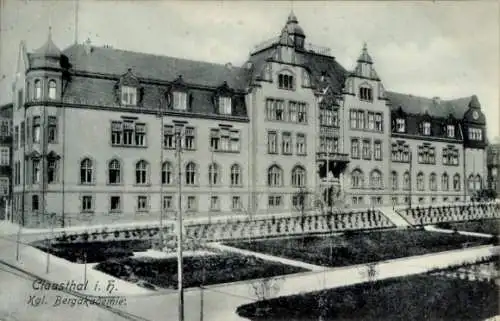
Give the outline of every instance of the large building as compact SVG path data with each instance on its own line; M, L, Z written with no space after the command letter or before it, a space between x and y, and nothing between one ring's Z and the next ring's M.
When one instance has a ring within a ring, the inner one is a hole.
M13 105L10 103L0 107L0 219L11 220L11 202L12 180L11 181L12 173L12 109Z
M496 141L488 146L487 151L488 183L488 188L492 190L496 191L497 195L500 195L500 140Z
M294 14L290 14L279 36L256 46L243 66L222 65L93 46L89 42L73 45L61 51L50 38L39 50L28 53L21 42L14 98L14 210L19 220L28 225L42 224L54 212L64 221L103 216L134 219L157 219L162 211L168 216L176 212L178 195L182 195L182 206L187 212L200 215L241 212L250 214L299 211L303 205L356 206L361 207L400 204L462 201L470 197L472 190L480 189L486 177L486 122L476 95L444 102L438 98L430 99L386 91L365 44L352 71L347 70L330 53L329 49L305 44L306 36ZM176 142L181 141L180 163Z

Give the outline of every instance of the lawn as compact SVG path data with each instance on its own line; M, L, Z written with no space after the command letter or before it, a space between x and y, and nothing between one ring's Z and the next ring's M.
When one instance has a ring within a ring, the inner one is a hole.
M279 263L266 261L252 256L245 256L229 253L218 253L213 255L185 257L183 260L184 272L183 277L184 287L197 287L201 285L207 285L232 282L252 279L270 277L307 271L307 270ZM111 260L98 264L95 269L116 277L133 282L140 280L162 288L177 288L177 258L135 258L129 257L120 259Z
M456 223L441 223L436 225L441 228L450 229L455 229L459 231L465 231L481 233L493 235L495 234L499 234L500 230L500 219L487 219L483 220L471 221Z
M348 287L257 302L239 307L237 312L241 317L256 321L318 321L320 316L325 321L425 321L480 321L498 314L499 293L497 286L492 282L475 282L442 276L418 275L413 276L356 285Z
M225 242L226 245L244 249L302 261L312 264L335 267L352 265L411 256L462 248L464 246L483 245L491 242L493 240L456 234L449 234L433 232L428 232L421 230L393 230L389 231L380 231L349 233L340 236L322 237L303 237L256 241L241 241Z

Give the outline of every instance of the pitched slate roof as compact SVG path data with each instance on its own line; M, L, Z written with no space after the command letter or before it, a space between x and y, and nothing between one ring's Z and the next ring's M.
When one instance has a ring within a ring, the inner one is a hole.
M186 83L210 87L214 88L222 85L225 80L231 88L238 90L244 90L247 85L246 71L244 68L230 67L221 64L170 57L122 50L105 47L91 47L91 50L87 50L85 45L75 44L64 50L63 53L68 58L73 70L94 73L120 76L126 73L130 67L133 73L140 78L150 79L164 81L173 81L181 75Z
M346 69L337 62L334 57L327 56L306 52L299 52L298 54L301 60L301 63L309 69L311 73L311 82L313 86L319 89L323 89L328 86L336 93L341 93L348 73ZM324 81L322 81L322 76L324 76Z
M398 93L394 92L386 91L386 95L391 104L391 108L394 112L400 108L406 113L413 115L422 115L427 112L431 117L446 118L451 114L457 119L462 119L465 113L468 109L471 101L471 97L466 97L450 100L437 100L429 98Z

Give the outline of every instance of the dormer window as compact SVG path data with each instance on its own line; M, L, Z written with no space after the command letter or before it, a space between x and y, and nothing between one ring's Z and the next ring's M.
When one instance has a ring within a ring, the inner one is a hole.
M224 96L220 96L218 100L219 108L219 112L220 114L231 115L232 113L232 101L231 97Z
M34 83L34 99L36 100L40 100L42 97L42 89L41 82L38 78Z
M402 133L406 132L406 124L405 119L401 118L397 118L396 121L396 130L398 133Z
M121 91L121 99L122 105L135 106L137 103L137 88L128 86L122 86Z
M294 89L294 79L293 75L285 74L279 74L278 77L278 85L279 89L292 90Z
M455 126L453 125L447 125L446 129L447 137L450 138L455 138Z
M54 80L50 80L49 82L49 86L48 91L49 99L55 100L56 98L56 81Z
M468 132L469 140L480 141L482 141L482 130L479 128L469 128Z
M422 134L427 136L431 135L431 126L430 122L423 122L422 125Z
M372 89L367 87L360 87L359 92L359 96L360 100L368 101L372 101L373 100L373 96Z
M174 110L183 110L183 111L187 109L187 94L184 92L176 91L178 92L173 92L173 105L172 105Z

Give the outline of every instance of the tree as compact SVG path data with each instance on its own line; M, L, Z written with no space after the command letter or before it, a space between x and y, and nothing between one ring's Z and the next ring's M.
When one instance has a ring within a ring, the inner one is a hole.
M300 223L302 231L302 244L306 243L305 242L305 231L306 209L306 202L307 196L309 193L305 188L301 187L295 195L295 200L296 200L294 205L297 210L299 211L300 215Z

